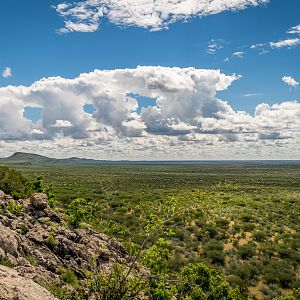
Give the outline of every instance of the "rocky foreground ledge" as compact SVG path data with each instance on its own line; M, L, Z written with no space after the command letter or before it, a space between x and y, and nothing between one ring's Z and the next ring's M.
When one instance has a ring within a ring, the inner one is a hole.
M104 272L109 271L116 262L126 264L129 259L126 251L120 243L115 239L89 229L70 229L64 219L64 215L56 212L49 207L47 196L41 193L35 193L28 199L22 199L15 202L0 190L0 202L2 207L0 211L0 300L51 300L55 299L50 293L35 282L52 283L63 286L64 284L61 274L62 270L72 270L79 280L84 280L86 274L82 272L96 268ZM15 212L9 209L11 202L18 206Z
M20 300L57 300L47 290L36 283L32 280L19 275L18 272L10 268L5 267L0 265L0 299L3 300L8 300L6 299L13 300L17 299Z

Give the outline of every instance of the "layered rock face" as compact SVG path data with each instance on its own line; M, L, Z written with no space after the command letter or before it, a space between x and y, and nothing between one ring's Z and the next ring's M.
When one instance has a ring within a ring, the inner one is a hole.
M9 300L13 299L26 300L45 299L55 299L42 288L37 286L32 280L36 280L48 283L53 282L63 284L60 274L61 270L70 269L74 272L79 280L84 279L85 275L82 270L91 270L95 268L104 272L110 269L116 261L125 265L128 260L127 252L117 240L96 232L91 229L69 229L64 219L64 215L56 212L49 207L47 195L39 193L33 194L30 199L22 199L17 201L23 208L16 214L11 213L6 207L12 199L0 191L0 199L2 207L0 211L0 265L8 262L13 266L13 270L1 266L0 273L0 300ZM36 292L30 295L30 291ZM30 289L25 288L27 284Z
M43 288L32 280L23 277L19 275L17 271L0 265L0 300L17 300L15 299L22 300L56 300L47 290Z

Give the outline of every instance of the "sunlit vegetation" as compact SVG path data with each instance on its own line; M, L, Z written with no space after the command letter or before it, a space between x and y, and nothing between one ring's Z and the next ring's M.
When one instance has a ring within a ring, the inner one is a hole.
M197 266L210 266L217 270L233 289L237 287L246 299L273 299L288 296L298 300L297 291L300 286L300 164L269 163L261 164L241 163L213 164L177 165L115 165L66 167L18 166L22 173L31 178L41 175L46 182L52 184L56 195L57 205L67 212L70 226L77 227L89 222L96 230L104 232L121 240L131 253L135 254L146 238L146 251L141 254L142 261L158 276L167 280L180 276L189 276L189 265L195 273ZM154 297L153 299L168 299L172 289L165 288L163 281L158 282L154 280L151 286L153 295L161 293L165 298ZM201 299L203 290L199 291L176 284L176 294L189 288L187 299ZM159 232L148 238L147 228L151 231L156 230L153 224L161 224ZM165 259L155 262L157 256Z

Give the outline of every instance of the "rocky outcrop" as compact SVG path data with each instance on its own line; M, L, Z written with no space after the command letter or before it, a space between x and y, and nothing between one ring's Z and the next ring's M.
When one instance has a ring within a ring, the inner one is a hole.
M32 279L47 283L54 282L60 285L65 284L60 277L62 270L71 269L76 275L79 281L85 279L85 275L84 271L97 269L99 271L105 272L111 268L116 261L122 264L127 264L128 258L127 252L118 241L105 235L94 231L88 227L84 229L69 228L68 224L64 221L65 217L61 212L55 211L48 206L48 200L45 194L38 193L33 195L30 199L23 199L16 201L24 208L15 215L7 209L7 205L11 198L3 196L6 202L0 210L0 262L8 262L14 266L14 270L10 270L7 274L7 279L5 279L5 269L1 268L0 285L4 290L11 284L12 291L6 292L9 296L3 298L3 294L0 286L0 299L28 299L32 300L37 299L53 299L43 295L43 290L36 289L36 293L30 298L26 298L26 293L22 291L19 298L12 296L16 286L27 286L24 284L16 284L23 278L30 281L30 287L34 288L36 285L31 281ZM15 281L9 281L13 277L15 275ZM6 284L2 286L2 282ZM41 292L40 296L37 295Z
M0 300L42 300L40 299L47 300L56 300L47 290L36 283L32 280L19 275L17 271L0 265Z
M32 206L39 210L43 210L47 208L48 206L48 200L47 195L46 195L43 193L34 193L30 198L30 202Z

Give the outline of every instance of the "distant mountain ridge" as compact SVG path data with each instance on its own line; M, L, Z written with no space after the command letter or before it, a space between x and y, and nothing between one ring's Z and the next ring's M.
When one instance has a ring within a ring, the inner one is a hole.
M73 157L61 159L52 158L37 154L21 152L17 152L6 158L0 158L0 164L17 165L90 165L113 164L117 165L121 164L152 165L156 164L158 165L165 164L163 165L186 164L228 164L234 163L251 164L295 164L299 164L300 160L181 160L130 160L100 160L83 158Z
M104 160L98 160L73 157L62 159L57 159L44 156L38 154L19 152L17 152L6 158L0 158L0 163L15 164L33 165L46 164L97 164L102 163L107 161Z

